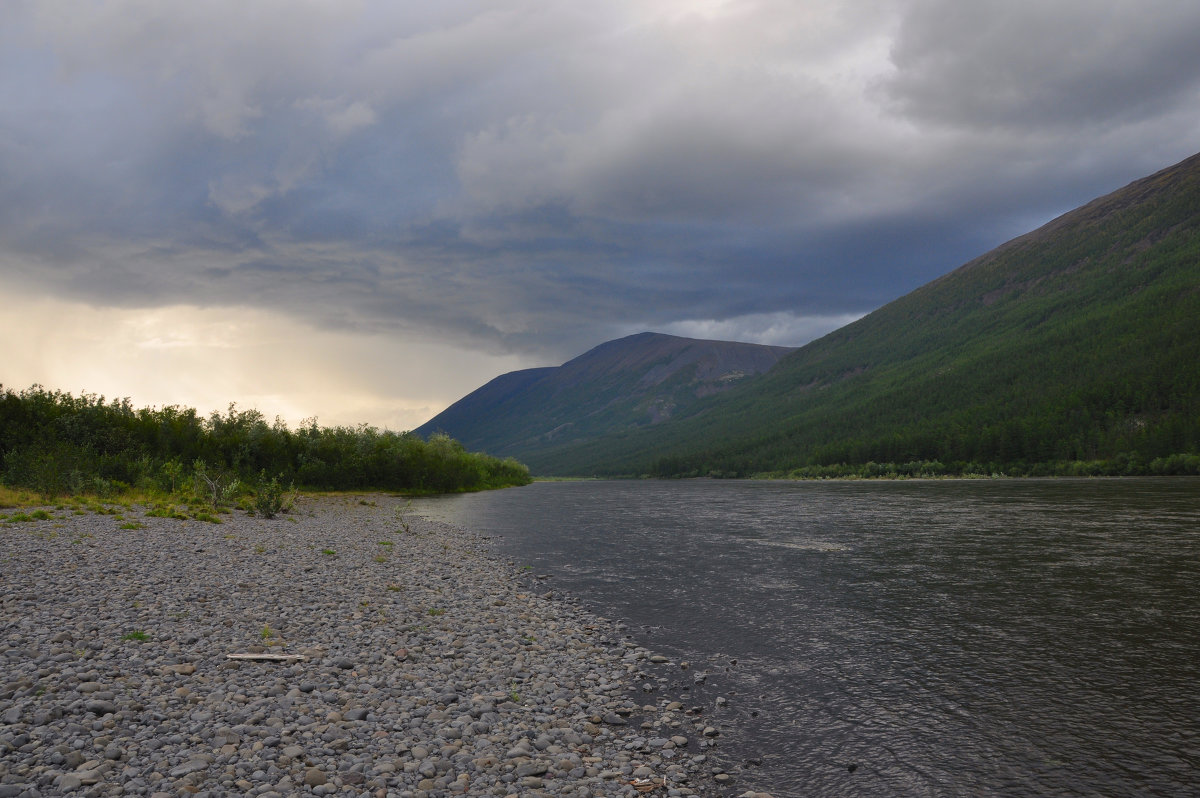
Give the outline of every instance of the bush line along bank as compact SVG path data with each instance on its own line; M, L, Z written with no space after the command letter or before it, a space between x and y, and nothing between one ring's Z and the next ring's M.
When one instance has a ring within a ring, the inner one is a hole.
M34 490L47 497L85 493L108 495L130 486L174 492L182 480L193 480L198 472L263 488L288 483L314 490L382 490L415 493L448 493L528 484L529 470L517 461L468 452L458 442L441 435L426 441L412 434L382 431L364 424L356 427L319 427L314 418L293 431L280 418L269 424L258 410L239 410L231 404L226 413L201 417L194 409L175 406L134 409L128 399L108 401L89 393L77 396L36 386L19 392L0 386L0 483Z

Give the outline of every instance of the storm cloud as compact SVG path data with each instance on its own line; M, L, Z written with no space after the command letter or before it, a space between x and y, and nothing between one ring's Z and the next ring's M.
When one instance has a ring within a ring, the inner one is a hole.
M550 0L445 3L95 0L18 0L0 6L0 284L11 294L142 313L179 305L229 314L252 310L324 333L392 341L396 360L415 342L457 348L473 371L421 407L449 401L494 375L477 358L484 352L495 367L558 362L619 334L650 329L797 345L871 310L1055 215L1200 150L1200 6L1166 0L930 0L688 1L585 3Z

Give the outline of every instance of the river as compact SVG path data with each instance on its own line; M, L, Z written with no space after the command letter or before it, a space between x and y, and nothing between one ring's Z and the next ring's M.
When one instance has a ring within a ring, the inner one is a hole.
M712 759L737 777L730 794L756 789L784 796L1043 796L1179 796L1200 794L1200 480L1192 478L1115 480L843 481L597 481L536 483L526 488L416 500L412 512L496 536L496 552L547 577L541 584L569 595L597 614L624 622L637 642L692 666L648 669L658 695L705 707L704 718L724 731Z

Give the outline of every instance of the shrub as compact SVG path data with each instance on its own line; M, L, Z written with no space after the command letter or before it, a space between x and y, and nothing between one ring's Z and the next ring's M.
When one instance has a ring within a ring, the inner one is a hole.
M205 461L198 459L193 463L193 489L207 499L211 507L215 509L229 502L236 493L240 485L239 480L227 474L217 471L209 472L209 466Z
M214 510L237 495L240 480L254 482L256 474L275 473L277 482L325 490L380 490L424 493L462 491L529 483L528 470L519 463L466 452L459 443L440 435L426 442L413 434L379 430L369 426L321 428L312 420L294 432L278 419L271 425L257 411L236 409L204 419L191 409L175 407L135 410L127 400L109 401L89 394L77 397L35 386L19 393L0 386L0 483L37 492L45 499L94 492L105 498L129 485L170 491L193 489Z
M295 496L294 485L290 485L287 490L282 487L278 476L272 477L268 482L265 478L265 469L260 474L259 486L254 498L253 506L256 513L268 519L272 518L278 513L290 511L294 505Z
M171 494L175 493L177 482L183 471L183 466L178 459L172 459L163 463L160 469L164 480L164 485Z

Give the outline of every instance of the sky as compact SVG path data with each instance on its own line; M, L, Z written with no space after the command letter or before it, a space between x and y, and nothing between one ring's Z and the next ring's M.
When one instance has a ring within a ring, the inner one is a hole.
M1025 231L1200 150L1200 4L1169 0L535 0L407 2L358 0L4 0L0 19L0 384L130 398L136 407L256 408L268 418L410 430L501 372L561 363L605 341L640 331L797 346L842 326Z

